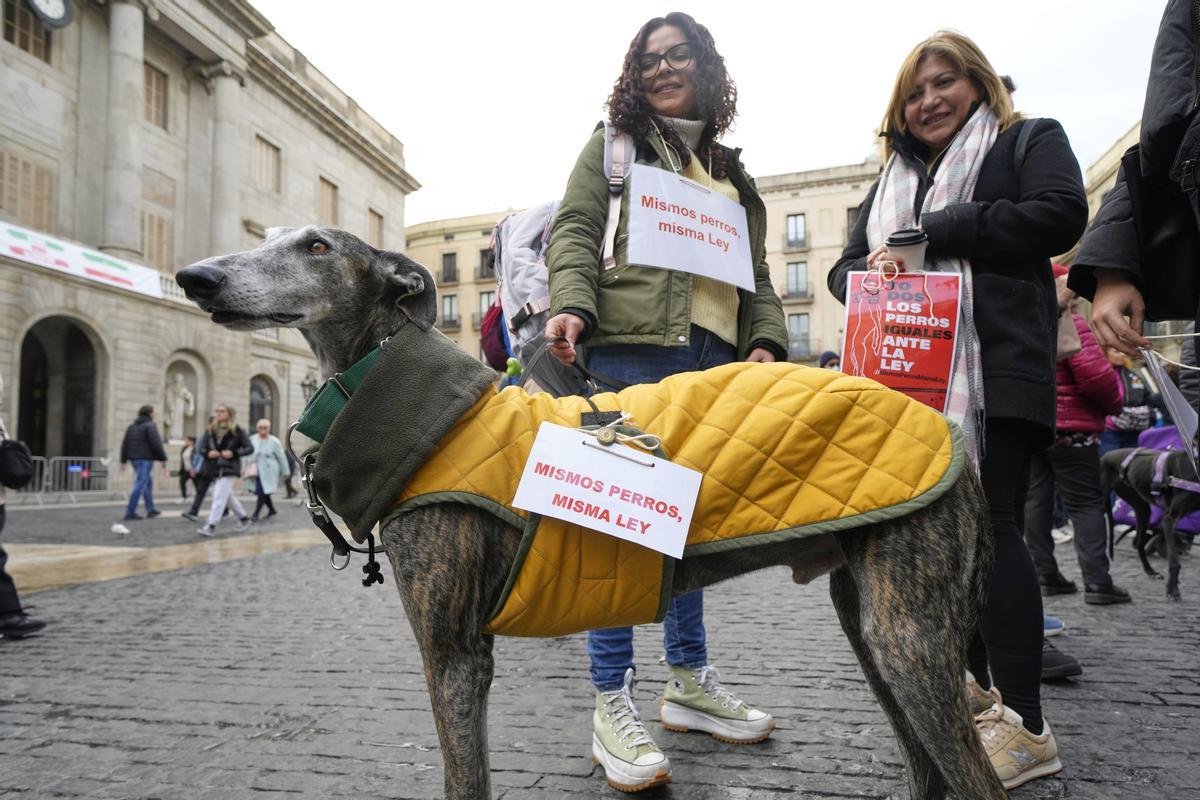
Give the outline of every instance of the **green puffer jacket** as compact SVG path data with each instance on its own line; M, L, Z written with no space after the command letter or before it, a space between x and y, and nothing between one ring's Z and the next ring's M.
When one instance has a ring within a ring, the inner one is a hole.
M557 215L547 256L550 280L551 316L573 308L591 314L597 324L584 333L589 345L649 344L680 347L688 342L692 313L692 274L627 264L628 178L622 200L622 210L615 243L616 266L605 273L600 263L608 211L608 180L604 168L604 131L598 128L582 152L571 175ZM747 215L756 288L754 293L739 289L737 357L744 359L754 347L766 347L780 360L786 360L787 336L781 301L772 286L765 256L766 211L754 185L738 158L741 151L723 147L730 179L739 192ZM670 168L661 139L639 144L637 163Z

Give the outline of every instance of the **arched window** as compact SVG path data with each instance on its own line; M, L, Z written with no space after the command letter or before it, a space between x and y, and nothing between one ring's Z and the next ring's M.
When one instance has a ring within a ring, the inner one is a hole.
M265 418L270 421L272 426L272 432L278 434L278 426L275 417L275 394L270 380L264 376L259 375L251 379L250 390L249 415L244 426L248 431L252 431L257 420Z

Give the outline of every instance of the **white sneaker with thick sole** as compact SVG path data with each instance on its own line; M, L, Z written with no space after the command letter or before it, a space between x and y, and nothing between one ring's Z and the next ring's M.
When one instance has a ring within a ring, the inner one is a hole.
M669 761L650 737L633 702L633 669L626 671L623 688L609 692L597 692L593 724L592 754L594 762L603 768L608 784L621 792L636 792L671 782Z
M680 732L695 730L706 732L721 741L738 744L758 743L769 737L775 726L775 720L771 715L750 706L721 685L717 669L710 664L698 669L673 666L660 707L660 720L668 730Z

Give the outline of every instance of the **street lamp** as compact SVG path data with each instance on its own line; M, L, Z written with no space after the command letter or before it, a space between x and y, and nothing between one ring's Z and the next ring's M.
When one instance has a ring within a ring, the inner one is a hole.
M318 387L318 382L315 373L310 370L305 377L300 383L300 385L305 402L311 399Z

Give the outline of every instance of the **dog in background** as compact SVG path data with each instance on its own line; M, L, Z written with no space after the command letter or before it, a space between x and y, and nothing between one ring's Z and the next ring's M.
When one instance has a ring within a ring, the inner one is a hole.
M1108 452L1101 459L1101 489L1105 497L1114 492L1130 506L1134 513L1136 522L1134 543L1145 573L1152 578L1161 579L1162 575L1152 568L1147 557L1147 550L1151 543L1149 524L1152 506L1163 507L1161 542L1168 564L1166 594L1172 600L1180 600L1179 576L1181 547L1176 535L1176 526L1183 517L1200 509L1200 484L1190 458L1184 451L1164 451L1136 448L1126 448ZM1113 528L1112 507L1106 507L1110 532ZM1180 483L1192 483L1191 490ZM1157 464L1163 456L1162 468Z
M830 572L830 592L841 623L878 702L889 717L907 764L911 797L926 800L945 798L948 790L961 799L1004 800L1007 795L986 756L970 714L964 690L965 651L990 585L993 544L982 489L973 469L964 469L954 485L929 505L902 518L836 533L680 560L671 589L675 596L768 566L787 565L799 584ZM440 504L420 508L391 521L380 534L423 661L444 762L445 796L454 800L476 800L491 797L486 728L487 698L493 675L493 637L481 633L505 586L522 534L485 511L464 505ZM375 249L344 231L312 226L299 229L272 229L263 243L251 251L212 258L181 270L175 277L188 295L219 324L239 330L284 326L298 328L312 347L326 378L351 366L408 318L433 337L437 311L434 280L426 269L402 255Z

